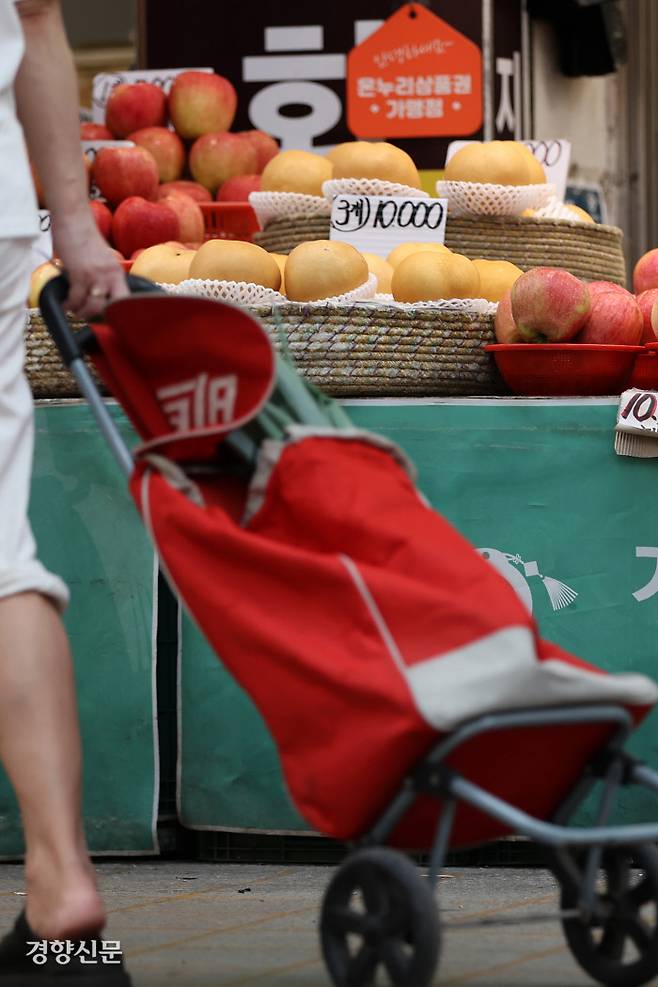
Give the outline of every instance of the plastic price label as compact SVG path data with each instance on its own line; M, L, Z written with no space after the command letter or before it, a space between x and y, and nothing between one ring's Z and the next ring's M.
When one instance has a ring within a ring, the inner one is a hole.
M354 195L337 195L333 202L330 229L330 238L348 243L363 252L369 252L385 257L398 245L411 241L434 243L444 243L448 203L447 199Z
M49 210L39 209L38 211L39 233L32 243L32 252L36 266L52 259L53 253L53 246L51 230L51 215Z

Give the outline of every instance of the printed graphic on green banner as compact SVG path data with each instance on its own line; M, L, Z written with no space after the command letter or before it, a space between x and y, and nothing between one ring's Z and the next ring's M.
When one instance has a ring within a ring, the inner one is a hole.
M357 426L383 433L401 446L418 467L420 488L433 504L505 575L534 614L543 636L611 672L637 671L658 678L658 525L653 508L653 492L658 482L658 462L618 457L613 451L616 404L613 400L549 401L484 401L353 403L346 408ZM183 654L181 801L186 825L220 828L290 829L290 810L284 798L271 742L257 713L216 663L196 631L185 632ZM619 798L618 821L650 821L658 818L658 796L626 789ZM658 713L653 713L632 739L632 751L658 768Z

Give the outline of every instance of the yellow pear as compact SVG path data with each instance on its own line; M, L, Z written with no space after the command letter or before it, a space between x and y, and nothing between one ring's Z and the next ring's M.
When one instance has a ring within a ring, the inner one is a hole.
M437 243L408 242L401 244L395 248L388 254L387 259L388 263L394 268L404 259L414 253L423 252L451 253L445 245Z
M493 302L499 302L506 291L510 290L513 284L523 272L520 268L510 262L494 260L477 259L472 262L477 269L480 276L480 296Z
M322 196L322 183L332 178L333 170L332 162L324 156L301 150L287 150L279 153L268 162L261 175L261 190L267 192L290 192L318 196Z
M294 248L288 256L285 268L286 290L289 299L303 302L317 300L343 294L360 286L368 280L369 272L367 263L363 256L351 245L338 241L324 240L306 241Z
M395 299L404 302L411 302L481 297L479 272L473 263L463 255L454 253L439 254L430 252L419 252L409 256L398 265L395 269L392 281L392 292Z
M278 290L282 281L279 267L272 255L258 245L244 241L217 239L213 239L204 243L196 252L190 266L189 277L195 279L220 280L255 283L274 290Z
M388 261L378 255L366 252L362 254L367 263L369 272L377 277L377 291L381 293L391 294L391 281L394 269Z

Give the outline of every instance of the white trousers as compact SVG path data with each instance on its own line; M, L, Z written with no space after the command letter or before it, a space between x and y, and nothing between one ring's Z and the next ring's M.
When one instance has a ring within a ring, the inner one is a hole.
M23 372L25 308L32 265L31 243L29 239L0 240L0 598L28 591L36 591L52 599L60 610L66 606L69 596L67 587L58 577L48 572L37 559L34 540L27 516L34 441L33 405L30 389Z

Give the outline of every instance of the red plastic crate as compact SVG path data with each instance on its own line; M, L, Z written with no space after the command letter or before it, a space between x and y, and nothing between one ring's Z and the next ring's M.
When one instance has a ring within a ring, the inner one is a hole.
M251 241L254 235L260 228L255 212L249 203L243 202L215 202L211 203L199 203L204 217L205 227L205 240L224 239Z
M585 343L547 344L517 343L513 344L489 344L484 348L493 354L502 377L515 394L533 396L585 396L619 394L625 387L632 373L637 354L642 352L643 347L637 346L590 344Z
M644 351L639 354L636 358L632 374L629 382L630 386L652 390L658 390L658 342L645 344Z

